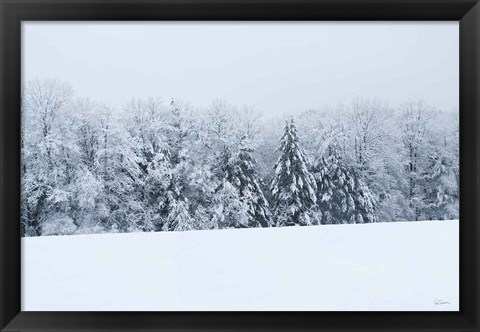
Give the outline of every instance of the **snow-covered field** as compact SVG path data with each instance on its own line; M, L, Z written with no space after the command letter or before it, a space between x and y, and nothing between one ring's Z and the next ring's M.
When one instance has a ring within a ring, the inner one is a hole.
M459 244L458 221L439 221L435 222L386 223L374 224L207 231L86 235L22 238L22 310L64 310L105 310L146 311L179 310L399 310L459 310Z

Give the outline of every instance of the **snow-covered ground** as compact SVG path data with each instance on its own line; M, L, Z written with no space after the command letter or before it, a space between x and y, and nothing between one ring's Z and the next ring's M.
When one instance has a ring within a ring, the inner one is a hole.
M101 310L149 311L176 310L389 310L459 310L459 245L458 220L433 222L387 223L374 224L207 231L86 235L22 238L22 310Z

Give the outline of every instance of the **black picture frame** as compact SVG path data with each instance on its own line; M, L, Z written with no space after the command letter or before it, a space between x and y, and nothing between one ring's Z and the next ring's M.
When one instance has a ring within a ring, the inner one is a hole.
M413 330L479 331L479 242L480 136L480 5L477 0L209 0L82 0L0 0L1 40L0 74L1 128L0 151L0 232L1 236L0 257L0 327L2 331L81 331L224 330L248 331L271 330ZM90 20L106 21L159 20L317 20L432 21L448 20L460 22L460 222L460 312L25 312L21 312L20 214L20 138L21 22L25 20L47 21Z

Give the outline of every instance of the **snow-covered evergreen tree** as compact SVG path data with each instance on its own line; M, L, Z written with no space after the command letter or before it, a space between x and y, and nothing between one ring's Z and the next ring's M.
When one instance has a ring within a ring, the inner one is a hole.
M182 186L176 165L173 161L171 152L173 141L168 138L172 136L171 123L167 118L168 110L164 109L161 103L153 99L145 101L132 101L129 106L133 115L130 119L129 130L131 147L137 168L130 174L134 178L136 202L131 206L135 212L135 217L128 221L130 231L142 230L147 231L169 231L176 229L180 217L185 214L178 214L177 204L184 205L186 200L182 193ZM179 146L174 146L178 153Z
M164 231L172 230L179 231L185 231L194 229L194 224L189 211L188 201L182 200L175 200L170 203L169 210L166 223L164 225Z
M241 228L248 227L249 219L249 208L247 204L241 200L238 191L231 183L226 180L225 179L217 189L213 197L212 208L213 213L212 220L212 228Z
M370 223L377 221L375 211L376 199L374 195L364 183L358 174L353 169L349 169L346 164L342 161L334 147L329 147L330 154L327 158L321 157L317 160L313 171L317 182L317 203L322 215L322 224Z
M299 140L293 117L285 123L284 132L280 139L280 145L278 149L280 154L275 166L275 174L271 186L273 201L273 210L276 217L278 226L309 225L314 223L311 213L315 207L316 201L316 184L313 176L308 169L307 161Z
M458 212L458 198L456 178L453 165L455 162L451 157L447 155L447 142L444 140L444 144L435 146L431 148L428 154L428 158L427 165L420 178L419 185L423 190L422 201L423 205L421 219L433 220L456 219Z
M434 110L421 102L407 103L395 109L374 100L355 99L352 103L307 110L298 116L298 126L292 120L287 122L282 136L282 120L278 118L267 122L253 106L236 107L218 99L205 109L194 108L177 100L166 106L157 98L134 99L123 109L115 109L98 102L72 98L70 86L54 80L35 80L27 83L22 93L21 180L22 193L21 210L22 235L28 236L81 233L164 231L281 225L307 225L323 223L356 223L381 221L458 219L459 185L459 133L458 112ZM308 166L309 160L317 160L311 170ZM243 134L249 142L239 139ZM280 147L275 149L280 135Z
M248 222L246 225L242 224L237 225L240 227L268 227L272 226L269 204L265 197L261 188L261 180L258 175L256 169L256 162L253 155L254 149L248 141L246 137L243 137L238 153L234 158L233 165L227 169L226 179L238 190L240 200L248 206Z
M401 106L400 124L401 130L401 138L403 142L404 161L405 172L408 179L408 188L405 196L409 202L410 212L409 220L421 220L421 215L425 202L423 201L424 193L420 185L420 181L426 165L426 153L429 149L426 138L430 133L429 129L430 121L433 115L433 111L422 101L410 102Z

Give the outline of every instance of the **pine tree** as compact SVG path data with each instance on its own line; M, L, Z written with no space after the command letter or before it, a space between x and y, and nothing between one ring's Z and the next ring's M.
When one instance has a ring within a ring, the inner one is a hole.
M421 213L424 208L423 196L424 194L419 182L420 182L423 170L425 166L425 158L426 152L429 149L426 138L431 133L428 129L431 124L431 120L433 116L432 110L423 102L419 101L405 104L401 106L401 118L399 119L404 151L404 163L405 171L408 181L408 190L406 194L409 204L411 216L407 216L410 220L413 219L417 221L422 219Z
M164 225L164 230L166 231L170 230L181 231L193 230L194 228L193 222L189 212L188 201L184 200L177 200L171 202L168 215L167 217L167 221Z
M166 144L153 154L152 160L147 162L145 171L142 192L144 197L140 197L140 201L144 203L147 212L145 220L143 220L144 225L141 227L145 230L150 231L170 230L169 226L166 219L168 215L171 201L175 200L177 194L172 186L173 170L171 166L168 146Z
M162 231L184 230L188 230L192 229L188 200L182 193L182 186L176 168L173 167L167 147L163 152L158 154L148 169L148 174L146 184L148 185L147 190L150 206L158 214L159 220L155 226L155 230L160 230L160 224Z
M272 181L271 188L273 199L273 209L277 219L277 226L309 225L313 224L311 213L315 207L316 201L315 190L316 192L316 185L314 177L309 171L304 151L301 147L293 118L286 122L283 134L280 139L280 145L278 149L281 153L275 165L275 175Z
M185 128L184 120L182 116L183 111L180 105L176 104L172 98L170 105L170 111L166 115L164 120L165 124L165 130L167 134L168 139L168 143L170 147L170 157L171 161L174 166L178 165L184 158L183 154L184 152L184 141L187 135L187 132Z
M458 204L456 188L456 180L452 165L454 162L445 152L445 146L437 145L430 150L427 166L419 180L420 187L422 188L422 200L423 206L421 219L436 220L453 219L458 217Z
M236 156L232 166L228 168L227 179L238 191L240 200L246 204L248 208L248 223L245 225L239 223L239 227L272 227L269 204L265 197L261 188L261 180L256 171L256 162L253 154L254 148L250 146L245 137L243 137L237 156Z
M249 216L248 215L248 206L240 199L238 191L229 181L223 180L217 189L213 196L212 213L212 228L218 228L222 229L227 228L241 228L248 227Z
M313 170L317 184L317 200L319 209L322 213L322 224L367 223L376 222L375 208L376 200L373 194L360 178L359 173L348 167L338 155L334 147L329 147L330 155L326 159L323 157L319 158Z

